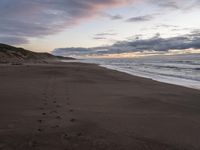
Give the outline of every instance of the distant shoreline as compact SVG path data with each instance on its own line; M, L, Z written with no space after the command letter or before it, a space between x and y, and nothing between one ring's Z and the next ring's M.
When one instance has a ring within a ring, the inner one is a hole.
M88 61L83 59L83 60L78 59L76 60L66 60L68 61L63 60L63 61L61 59L61 62L78 62L84 63L95 64L101 67L108 68L106 69L118 71L124 73L126 73L130 75L139 77L148 79L153 80L158 82L163 83L179 86L187 88L195 89L196 90L200 90L200 85L194 81L188 80L186 79L169 77L169 79L167 80L158 79L142 75L142 74L127 70L117 67L113 66L103 65L98 63L92 62L88 62ZM194 82L193 85L190 85L191 82ZM188 82L188 84L183 83L185 82Z
M158 79L145 76L144 76L140 74L133 73L129 71L117 68L115 68L112 66L108 67L110 66L99 65L108 69L114 70L125 73L135 76L139 77L153 80L158 82L163 83L174 85L183 87L188 88L199 90L200 90L200 86L197 82L196 84L195 82L196 86L188 85L184 84L184 80L185 81L187 82L188 81L192 82L189 80L178 78L174 78L170 77L169 79L171 78L172 80L171 81L169 80L163 81L165 80L160 80ZM176 79L178 80L182 80L182 82L177 82Z

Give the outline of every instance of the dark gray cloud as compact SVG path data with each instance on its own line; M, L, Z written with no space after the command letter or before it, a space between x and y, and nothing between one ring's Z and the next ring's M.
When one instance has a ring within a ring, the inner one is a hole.
M134 0L83 0L85 1L79 0L22 0L0 0L0 32L2 37L0 42L3 42L3 36L10 36L18 38L40 37L57 33L62 31L68 27L75 25L92 18L103 11L104 9L118 6L132 2ZM113 16L116 20L118 16Z
M105 32L101 33L98 33L94 35L93 39L97 40L101 40L110 38L110 37L118 35L116 34L118 33L110 32Z
M102 13L101 16L107 18L111 20L115 20L113 21L118 20L120 20L124 18L121 14L116 14L112 15L114 14Z
M97 47L92 48L88 49L80 48L73 53L74 52L74 48L69 48L57 49L53 51L54 54L65 55L67 56L68 54L72 55L73 54L81 56L82 55L100 55L113 54L117 54L131 52L146 51L150 50L159 51L178 50L183 50L192 48L195 49L200 49L200 31L198 30L191 32L190 34L179 36L167 38L162 38L159 33L155 34L155 36L151 38L147 39L137 39L129 41L123 41L117 42L111 46Z
M93 39L98 40L104 40L108 38L101 36L103 37L99 36L95 36L97 37L93 37Z
M117 35L117 33L105 32L101 33L95 34L95 36L113 36Z
M186 0L167 0L163 1L159 0L149 0L150 3L154 3L155 4L162 9L178 10L188 11L188 10L192 11L190 10L194 8L199 8L200 6L200 1L198 0L190 0L192 1Z
M129 22L142 22L149 21L155 18L154 17L153 15L144 15L142 16L132 17L127 19L126 21Z
M160 24L155 26L157 28L179 28L179 26L166 24Z
M119 20L123 19L123 16L121 15L111 15L108 17L112 20Z
M92 52L92 49L87 48L75 47L77 48L72 47L70 48L61 48L55 49L52 53L59 56L66 55L68 56L73 55L84 55L88 54Z
M180 8L176 1L159 1L157 4L162 7L174 9L180 9L181 7Z
M29 41L25 38L21 37L15 37L5 36L1 37L0 35L0 42L6 44L14 45L23 44L27 44L28 42Z

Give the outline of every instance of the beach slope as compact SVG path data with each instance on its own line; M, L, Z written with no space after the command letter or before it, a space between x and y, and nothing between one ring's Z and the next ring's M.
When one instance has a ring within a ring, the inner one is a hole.
M127 74L109 70L92 64L72 63L55 63L57 64L18 65L0 65L0 149L4 150L33 150L31 149L43 150L142 150L200 150L200 91L162 83L151 80L133 76Z

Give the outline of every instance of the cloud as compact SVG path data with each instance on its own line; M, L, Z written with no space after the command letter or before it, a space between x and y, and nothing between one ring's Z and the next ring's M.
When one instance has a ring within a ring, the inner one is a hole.
M108 38L104 37L100 37L96 36L98 37L93 37L93 39L98 40L104 40Z
M59 56L66 55L66 56L77 55L85 55L92 52L92 49L87 48L75 47L77 48L72 47L70 48L61 48L55 49L52 53Z
M112 20L119 20L123 19L123 16L121 15L109 15L108 17Z
M119 54L133 52L154 51L158 51L163 52L161 51L177 50L196 49L200 49L200 32L199 30L195 30L189 34L174 37L166 38L162 38L159 33L155 34L155 36L151 38L147 39L137 39L117 42L110 46L97 47L91 48L82 48L77 51L75 48L70 48L56 49L52 52L55 54L61 55L68 56L68 54L75 56L97 55L99 56L111 54ZM73 50L75 49L76 51Z
M95 34L95 36L113 36L117 35L117 33L105 32L101 33Z
M187 0L168 0L164 1L156 0L0 0L0 32L2 37L0 42L4 41L3 36L7 42L8 38L6 37L12 37L12 41L14 41L13 38L19 39L20 38L26 38L26 42L28 41L29 38L36 37L42 37L58 33L72 26L77 25L88 20L92 19L100 14L105 13L105 9L108 9L122 6L127 5L136 1L142 1L156 5L163 8L170 8L168 7L179 9L183 6L186 8L186 6L196 7L200 5L198 0L190 2ZM140 16L130 18L126 21L131 22L141 22L148 21L152 20L155 16L149 15L144 16ZM123 19L123 16L119 15L109 15L110 20L116 20ZM25 41L22 40L21 44L23 44ZM21 42L15 42L19 44Z
M117 20L122 20L124 17L120 14L116 14L112 15L114 14L110 14L108 13L105 12L101 13L101 16L109 19L114 21ZM133 0L133 1L134 1L135 0Z
M112 8L124 5L132 2L135 0L83 0L85 1L79 0L37 0L0 0L0 31L1 35L25 38L36 37L41 37L57 33L62 31L69 27L73 26L90 19L96 16L103 11L108 8ZM121 16L113 16L113 20L118 18ZM0 42L4 41L2 37Z
M158 2L157 0L157 4L162 7L167 8L175 9L179 9L182 7L179 7L178 3L176 1L172 1L168 0L169 1L160 1Z
M179 26L166 24L160 24L155 26L157 27L155 28L179 28Z
M150 3L153 3L162 9L178 10L180 10L187 11L188 9L199 8L200 6L199 0L190 0L192 1L186 0L167 0L163 1L157 0L149 0Z
M2 37L1 35L0 37L0 42L5 44L16 45L23 44L27 44L28 42L29 41L25 38L21 37L12 37L6 36L8 37L4 36Z
M144 22L149 21L153 19L154 19L153 15L144 15L142 16L132 17L127 19L126 22Z
M94 35L93 39L98 40L102 40L106 39L110 37L116 36L118 34L111 31L109 31L107 32L98 33Z

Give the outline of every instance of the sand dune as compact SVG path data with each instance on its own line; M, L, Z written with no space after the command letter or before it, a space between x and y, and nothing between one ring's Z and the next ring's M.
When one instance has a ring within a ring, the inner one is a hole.
M50 61L50 62L54 61L67 60L73 60L73 58L67 57L65 57L55 56L49 53L40 53L34 52L21 48L14 47L9 45L3 44L0 43L0 63L11 63L17 65L21 64L22 63L45 63Z

